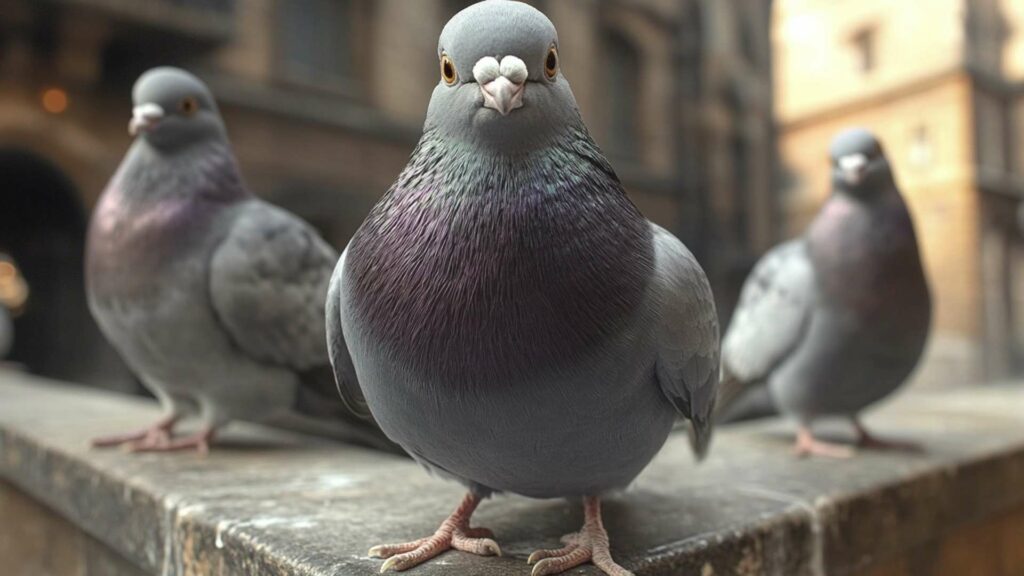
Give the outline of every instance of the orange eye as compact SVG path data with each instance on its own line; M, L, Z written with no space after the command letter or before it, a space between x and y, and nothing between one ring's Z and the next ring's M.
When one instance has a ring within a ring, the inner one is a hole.
M553 80L557 75L559 67L559 61L557 49L555 46L551 46L545 60L544 70L546 76L549 80Z
M199 108L198 100L193 97L189 96L182 99L179 104L179 109L185 116L191 116L197 112Z
M442 53L440 64L442 78L446 85L451 86L457 82L458 78L458 74L456 69L454 63L447 54Z

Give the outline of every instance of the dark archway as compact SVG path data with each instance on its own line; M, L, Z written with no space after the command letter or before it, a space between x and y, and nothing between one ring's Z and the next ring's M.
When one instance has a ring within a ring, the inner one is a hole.
M55 165L34 153L18 149L0 149L0 251L12 256L29 286L29 298L22 312L15 320L15 344L9 359L24 364L34 373L61 379L90 382L110 386L123 379L124 371L88 313L83 284L83 262L87 217L73 184Z

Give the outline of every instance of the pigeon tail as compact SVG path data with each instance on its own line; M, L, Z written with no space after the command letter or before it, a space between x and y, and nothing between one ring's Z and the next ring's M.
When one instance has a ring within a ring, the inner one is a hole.
M701 419L703 418L696 418L690 421L689 436L692 448L698 461L703 461L707 454L712 436L714 418Z
M766 382L762 381L751 384L745 383L727 369L723 369L722 379L719 389L719 394L713 415L714 422L718 424L728 424L780 415L772 398L770 390Z

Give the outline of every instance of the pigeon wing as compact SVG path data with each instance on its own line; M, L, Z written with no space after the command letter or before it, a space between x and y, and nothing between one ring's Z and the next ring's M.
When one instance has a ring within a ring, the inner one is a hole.
M698 457L703 457L706 452L711 433L711 419L718 383L719 357L719 325L712 291L703 269L682 242L660 227L652 224L656 255L655 272L655 290L659 323L657 373L658 381L664 394L680 413L690 421L692 426L691 440Z
M804 336L817 295L814 273L803 239L798 239L783 244L772 250L759 261L744 284L738 304L722 343L722 386L719 394L718 413L723 413L751 388L763 383L775 368L795 350Z

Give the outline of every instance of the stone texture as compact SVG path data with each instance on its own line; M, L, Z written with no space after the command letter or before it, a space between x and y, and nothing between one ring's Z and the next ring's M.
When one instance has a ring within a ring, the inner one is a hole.
M129 560L144 573L167 575L245 574L249 575L326 576L375 573L381 562L364 555L371 545L420 537L432 532L459 500L459 486L430 477L411 461L254 426L232 425L210 455L131 455L118 450L90 450L89 437L147 424L159 414L150 402L0 372L0 476ZM1007 386L904 395L867 419L875 431L920 442L927 448L922 454L866 453L849 462L792 459L790 453L791 429L782 422L754 423L721 430L706 464L694 465L683 435L675 436L633 488L606 501L605 516L617 559L640 575L779 575L856 574L883 569L951 534L1008 515L1024 503L1024 388ZM580 504L499 496L483 504L474 520L494 530L506 556L486 559L451 551L412 573L425 576L457 573L490 576L530 573L524 561L534 548L556 546L559 536L580 527ZM589 566L572 574L598 574ZM0 535L11 529L0 523Z
M145 576L144 572L120 556L106 545L87 535L74 525L18 491L8 484L0 482L0 570L5 576Z

